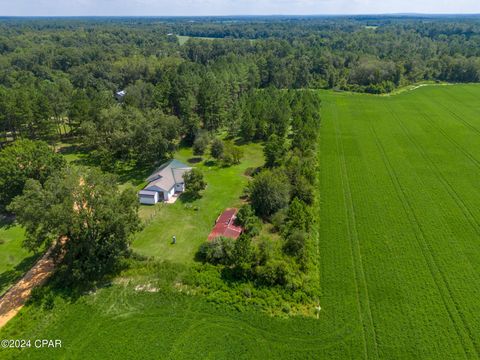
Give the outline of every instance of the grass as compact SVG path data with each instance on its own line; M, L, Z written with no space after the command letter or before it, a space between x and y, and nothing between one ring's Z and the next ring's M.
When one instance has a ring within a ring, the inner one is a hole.
M287 319L273 318L257 312L239 312L229 307L208 303L201 297L174 294L161 291L154 293L135 291L133 285L118 285L100 290L94 294L72 303L56 298L54 310L46 310L41 307L28 307L1 331L2 338L33 338L62 339L62 349L0 349L0 358L5 359L199 359L266 359L285 358L294 359L315 358L324 349L328 354L333 344L341 344L342 333L327 333L320 323L313 319ZM320 337L325 341L319 342Z
M147 223L146 227L135 237L132 247L135 251L143 255L154 256L161 259L175 262L188 263L193 261L195 253L202 242L206 241L216 219L226 207L240 206L242 202L240 198L249 179L244 175L246 168L262 166L264 161L261 145L254 144L243 147L245 155L240 165L224 168L214 165L208 166L209 161L198 163L191 165L201 169L208 184L202 198L193 202L187 202L182 197L174 204L159 204L155 206L141 206L141 216ZM189 163L189 159L195 159L190 148L182 148L175 157L182 162ZM175 245L170 244L174 234L177 240Z
M351 337L351 346L357 349L358 357L392 359L397 358L478 358L480 354L479 282L480 258L480 189L478 185L480 165L480 121L478 117L480 89L476 84L444 87L424 87L392 97L324 93L320 180L321 198L320 241L322 306L335 311L338 322L358 329Z
M191 148L183 147L176 153L175 158L185 163L201 169L204 174L207 186L201 199L191 202L182 197L174 204L158 204L154 206L141 205L140 216L147 225L133 240L132 249L142 255L155 257L159 259L182 263L190 263L194 261L194 256L201 243L206 240L218 216L225 208L239 206L243 203L240 198L249 179L244 175L247 168L255 168L263 165L264 161L262 146L258 144L240 145L244 152L244 157L239 165L226 168L217 166L208 155L201 157L193 155ZM124 171L117 174L121 183L120 188L131 186L139 190L146 186L145 179L154 170L149 168L135 169L126 166ZM74 145L63 145L61 150L68 162L75 165L88 163L86 153ZM171 244L173 234L177 239L176 245Z
M0 350L0 357L29 359L84 358L253 359L460 359L480 357L480 304L478 300L480 279L480 152L479 85L456 85L421 88L389 97L323 92L323 113L320 147L320 258L321 312L318 320L298 317L285 319L273 318L251 310L240 312L228 307L205 302L203 298L161 290L155 293L134 291L136 281L119 278L115 284L72 302L56 298L53 311L36 304L29 306L0 332L0 338L61 338L64 345L61 350ZM212 191L194 205L199 207L198 213L187 209L180 202L169 208L157 208L160 227L156 218L134 242L134 247L145 254L187 263L201 238L209 232L210 223L226 201L236 202L242 190L235 187L245 167L257 161L258 150L253 147L242 166L229 169L205 169L210 190L223 187L237 193ZM197 222L199 235L192 229L181 229L173 223L177 216ZM174 226L180 244L189 255L182 254L168 244ZM156 275L158 281L175 281L175 271L165 271ZM174 214L166 221L159 213L168 209ZM191 155L183 149L178 157L184 161ZM209 207L207 200L219 205Z
M34 262L37 256L31 254L21 246L22 241L24 238L24 230L18 226L0 218L0 295L4 293L9 287L27 271Z

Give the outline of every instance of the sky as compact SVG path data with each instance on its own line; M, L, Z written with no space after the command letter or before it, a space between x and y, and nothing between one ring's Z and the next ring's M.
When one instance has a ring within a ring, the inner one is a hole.
M480 0L0 0L0 16L195 16L218 15L320 15L343 14L374 14L397 13L426 13L430 14L439 13L480 13Z

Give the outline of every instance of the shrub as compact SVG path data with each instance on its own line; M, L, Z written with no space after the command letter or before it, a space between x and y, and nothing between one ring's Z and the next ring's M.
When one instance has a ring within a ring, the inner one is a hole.
M221 159L224 153L224 145L223 141L217 138L215 138L212 143L211 146L210 152L212 157L218 160L219 159Z
M265 285L269 286L273 286L278 285L283 286L287 284L288 272L289 266L285 261L281 260L276 260L268 262L262 266L258 266L256 270L256 275L259 282Z
M290 234L289 234L284 245L283 249L286 254L297 257L302 257L305 252L307 240L308 235L304 232L300 230L296 230Z
M241 160L243 157L243 150L239 147L230 142L228 142L224 144L224 149L222 157L221 157L223 165L226 166L236 165L240 164Z
M197 258L202 261L215 265L221 264L222 265L230 265L233 261L233 254L235 246L235 241L232 239L223 237L219 237L209 241L202 244L197 254Z

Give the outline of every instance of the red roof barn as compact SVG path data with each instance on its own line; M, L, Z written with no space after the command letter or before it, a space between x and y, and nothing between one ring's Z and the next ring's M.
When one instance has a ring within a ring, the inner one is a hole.
M234 224L238 210L239 209L233 208L229 208L224 211L217 219L214 227L208 237L208 240L212 240L220 236L236 239L239 237L243 230L242 227L238 226Z

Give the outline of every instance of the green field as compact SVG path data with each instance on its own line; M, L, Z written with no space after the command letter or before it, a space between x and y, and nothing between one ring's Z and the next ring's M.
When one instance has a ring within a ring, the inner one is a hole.
M321 284L323 292L322 304L326 313L334 312L338 323L355 330L347 340L360 358L402 359L407 358L451 359L478 358L480 353L480 207L480 117L480 86L436 86L424 87L392 97L325 93L321 142Z
M217 40L220 38L207 37L191 36L177 35L178 40L180 45L184 45L189 39L193 39L208 40Z
M391 97L323 92L322 129L320 144L320 245L321 311L319 319L293 318L273 318L255 311L239 312L231 308L206 302L201 298L161 290L155 293L135 291L135 282L120 282L70 303L57 299L53 311L32 304L0 332L0 338L58 338L64 340L61 350L0 350L0 358L23 358L114 359L118 358L203 359L467 359L480 357L480 143L480 85L427 86ZM189 262L196 247L225 201L237 201L245 180L242 176L245 167L252 166L258 161L258 148L252 150L241 166L228 169L204 169L210 185L196 212L179 203L169 208L160 208L152 221L133 243L136 251L179 262ZM186 242L175 248L167 244L173 230ZM166 282L175 279L175 269L154 275ZM190 154L180 152L180 159L185 160ZM195 227L189 228L190 223L198 224L198 235ZM202 202L212 198L213 205Z

